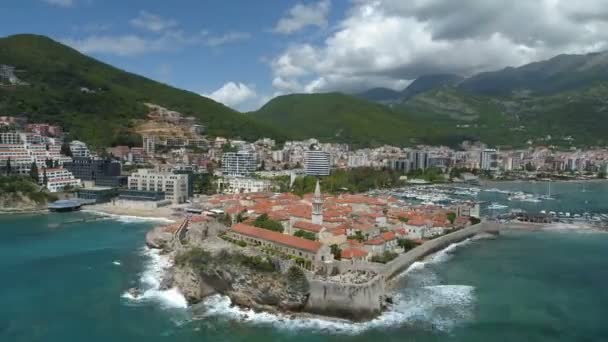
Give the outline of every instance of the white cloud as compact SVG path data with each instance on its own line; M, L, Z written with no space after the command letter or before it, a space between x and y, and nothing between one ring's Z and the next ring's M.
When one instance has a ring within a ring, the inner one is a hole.
M81 39L65 39L61 41L85 54L98 53L125 56L132 56L139 55L150 52L167 51L181 47L185 44L192 43L192 39L184 37L181 33L172 33L153 38L149 38L131 34L119 36L101 35L94 35Z
M145 11L140 11L138 16L130 20L131 25L137 28L154 32L159 32L176 27L178 23L172 19L167 19L155 14Z
M229 32L222 35L208 37L206 40L206 45L214 47L227 44L234 43L239 41L248 40L252 35L246 32L242 32L232 31L234 32Z
M517 2L464 0L456 1L430 0L354 0L345 18L336 25L336 30L321 44L300 44L291 46L271 61L274 89L285 92L358 91L375 86L400 87L423 74L448 72L464 75L511 66L517 66L563 53L584 53L608 48L608 13L603 0L583 0L575 5L569 0L534 0Z
M246 110L251 109L250 106L254 106L258 104L254 101L257 96L254 86L249 86L239 82L228 82L220 88L209 94L200 94L203 96L211 98L216 101L224 104L234 109L241 110Z
M74 2L73 0L42 0L45 2L51 5L57 6L60 7L69 7L73 6Z
M284 34L291 34L299 31L308 26L315 26L321 28L327 27L328 23L327 18L330 8L330 0L322 0L317 3L305 4L299 3L290 9L286 17L280 19L274 28L274 32Z

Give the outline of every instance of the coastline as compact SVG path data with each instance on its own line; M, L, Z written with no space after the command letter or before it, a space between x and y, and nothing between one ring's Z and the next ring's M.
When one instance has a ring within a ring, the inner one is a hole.
M172 215L173 214L171 209L166 207L161 208L149 209L122 207L113 205L109 202L104 204L94 204L83 207L82 212L86 212L119 217L129 217L163 221L174 222L179 219Z

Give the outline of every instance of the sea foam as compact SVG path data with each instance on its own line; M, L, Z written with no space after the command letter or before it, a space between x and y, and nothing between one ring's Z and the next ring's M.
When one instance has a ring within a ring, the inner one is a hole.
M124 292L122 297L133 303L151 301L159 302L163 307L172 308L187 308L188 304L186 299L177 288L172 288L164 290L160 289L163 276L172 263L169 257L160 254L160 250L152 249L147 247L143 248L142 253L147 259L144 269L139 279L141 295L135 297L128 291Z
M415 324L437 330L448 331L458 324L472 318L475 287L464 285L438 285L438 277L427 278L424 286L400 289L393 297L393 304L377 318L367 322L353 322L345 320L315 316L307 317L257 312L232 305L230 298L220 295L207 297L199 308L203 311L197 314L197 318L219 317L228 320L238 321L253 325L268 326L281 330L310 330L352 335L372 329L383 329L401 326L405 324ZM467 240L462 242L453 244L440 251L426 261L413 263L403 274L410 274L423 271L426 265L434 263L444 262L450 259L452 251L460 246L468 244Z

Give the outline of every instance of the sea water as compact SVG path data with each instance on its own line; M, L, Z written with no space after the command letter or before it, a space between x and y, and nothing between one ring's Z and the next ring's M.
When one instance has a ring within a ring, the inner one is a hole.
M362 324L328 319L303 319L252 312L233 307L226 297L214 296L194 308L187 308L185 300L177 289L160 290L163 269L171 263L157 251L147 249L144 244L145 232L157 223L133 218L109 217L103 220L73 223L77 219L97 217L88 213L1 216L0 223L0 341L301 341L493 341L608 341L608 290L608 234L585 230L559 230L538 232L508 231L496 240L464 241L413 265L397 279L393 305L377 319ZM142 296L135 299L127 291L133 287L142 288ZM568 201L567 191L562 191L561 201ZM598 203L596 211L608 211Z

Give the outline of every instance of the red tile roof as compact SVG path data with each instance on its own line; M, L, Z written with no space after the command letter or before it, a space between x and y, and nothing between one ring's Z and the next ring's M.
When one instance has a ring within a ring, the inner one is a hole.
M385 240L386 241L390 241L395 239L396 237L395 232L390 231L388 232L381 233L381 238Z
M321 243L280 233L247 225L245 224L239 223L234 226L230 229L236 233L272 242L293 248L315 253L322 247Z
M341 251L341 258L344 259L349 259L365 257L369 254L367 251L357 248L348 248Z
M295 228L300 229L316 233L318 233L324 228L320 225L304 221L298 221L293 224L294 229Z

